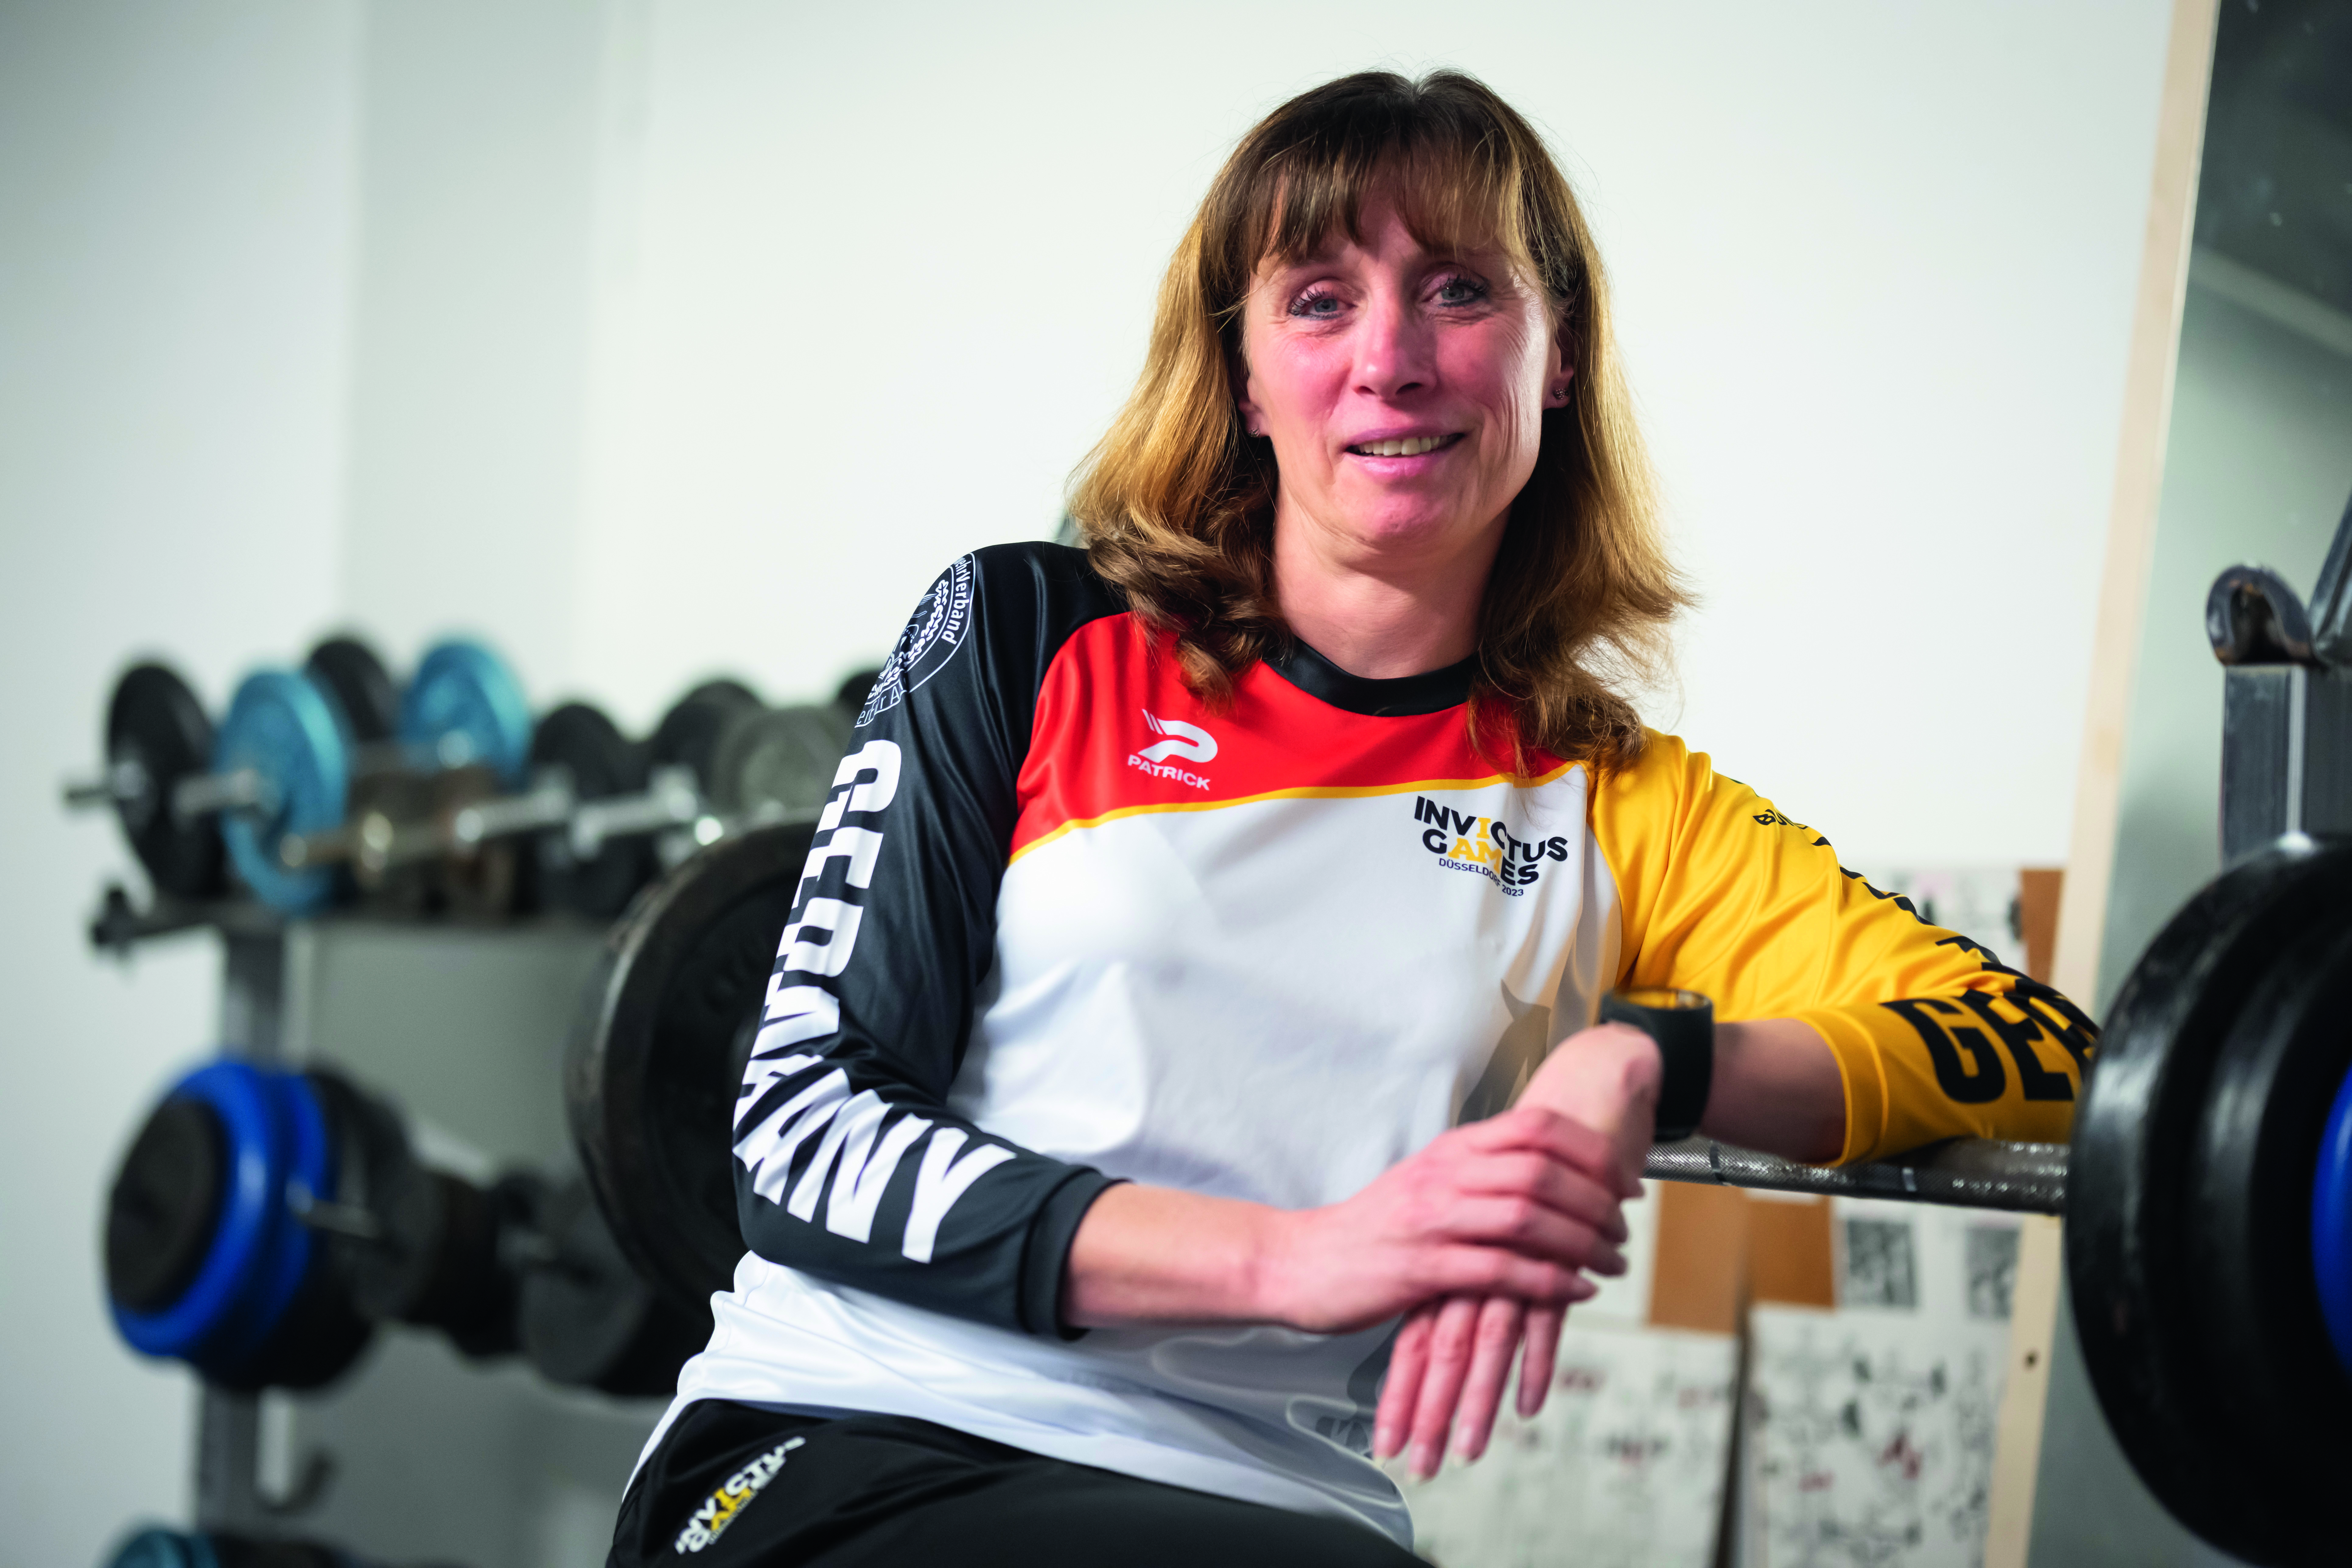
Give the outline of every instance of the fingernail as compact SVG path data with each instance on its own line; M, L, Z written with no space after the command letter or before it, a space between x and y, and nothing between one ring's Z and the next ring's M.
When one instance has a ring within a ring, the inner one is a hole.
M1438 1457L1430 1444L1424 1442L1414 1445L1410 1468L1417 1478L1424 1480L1433 1478L1438 1468Z

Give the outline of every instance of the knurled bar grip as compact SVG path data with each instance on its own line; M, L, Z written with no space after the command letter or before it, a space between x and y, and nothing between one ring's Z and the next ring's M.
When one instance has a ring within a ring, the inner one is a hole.
M2019 1212L2055 1214L2063 1211L2067 1171L2068 1145L1959 1138L1925 1146L1896 1161L1833 1167L1809 1165L1698 1138L1654 1146L1648 1154L1644 1173L1649 1178L1819 1194L1893 1199Z

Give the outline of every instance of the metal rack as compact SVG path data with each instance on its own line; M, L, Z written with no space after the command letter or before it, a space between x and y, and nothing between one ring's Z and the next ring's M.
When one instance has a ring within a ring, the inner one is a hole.
M469 1363L439 1336L392 1324L348 1376L316 1394L238 1394L206 1385L199 1395L194 1497L196 1522L205 1529L331 1539L379 1562L464 1563L468 1568L591 1568L604 1560L627 1474L661 1410L661 1401L623 1401L550 1385L517 1361ZM217 1032L226 1054L277 1063L335 1063L403 1103L436 1158L455 1169L527 1163L551 1173L575 1167L561 1102L560 1058L604 930L562 919L482 924L399 922L352 915L285 923L244 904L129 912L130 927L111 897L91 936L108 947L194 928L215 931L225 956Z

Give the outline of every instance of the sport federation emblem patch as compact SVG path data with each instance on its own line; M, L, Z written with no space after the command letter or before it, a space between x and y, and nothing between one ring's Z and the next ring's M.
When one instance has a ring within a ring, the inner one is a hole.
M855 723L860 729L902 701L953 658L965 641L971 626L976 567L972 555L957 560L927 590L876 681Z
M695 1510L673 1544L679 1555L699 1552L716 1541L764 1487L784 1468L788 1452L803 1445L804 1438L796 1436L759 1457L730 1477Z

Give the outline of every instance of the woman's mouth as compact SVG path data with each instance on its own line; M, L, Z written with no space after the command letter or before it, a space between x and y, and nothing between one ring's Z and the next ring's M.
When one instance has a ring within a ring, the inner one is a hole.
M1347 447L1345 450L1351 455L1385 458L1404 458L1414 457L1450 447L1463 438L1463 432L1441 435L1404 437L1361 443Z

